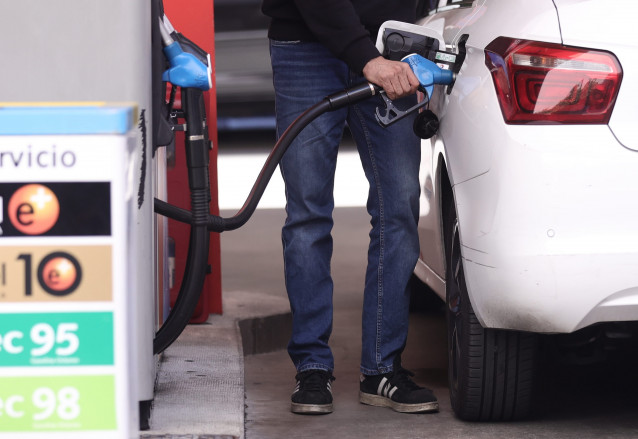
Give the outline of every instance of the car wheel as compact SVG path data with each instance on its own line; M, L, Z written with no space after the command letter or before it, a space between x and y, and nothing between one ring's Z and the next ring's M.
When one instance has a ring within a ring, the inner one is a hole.
M537 334L483 328L474 314L467 292L459 236L459 226L454 204L449 202L446 224L446 243L448 266L446 277L446 304L448 343L448 375L452 408L459 418L469 421L501 421L521 419L529 415L532 407L533 392L538 352L538 338Z

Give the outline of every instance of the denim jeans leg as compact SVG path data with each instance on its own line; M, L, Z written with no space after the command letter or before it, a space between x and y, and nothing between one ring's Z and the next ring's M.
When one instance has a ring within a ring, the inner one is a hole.
M282 237L286 286L293 318L292 336L288 346L288 352L297 370L320 369L333 371L334 359L328 343L332 328L333 308L332 304L333 284L330 272L330 263L333 246L331 234L332 226L334 176L338 149L344 127L347 110L323 114L305 128L292 143L279 164L286 187L286 221L282 231ZM328 95L345 88L348 75L346 65L335 58L322 46L315 43L283 42L271 41L271 58L276 96L278 138L301 113Z
M420 143L412 129L414 114L386 128L380 127L373 117L376 107L384 108L381 99L372 98L350 107L348 123L356 141L366 176L370 184L367 208L371 216L370 240L366 276L362 322L362 347L361 372L368 375L391 372L394 358L402 352L407 339L409 311L409 298L408 283L419 255L418 232ZM414 95L397 101L396 105L404 109L417 103Z

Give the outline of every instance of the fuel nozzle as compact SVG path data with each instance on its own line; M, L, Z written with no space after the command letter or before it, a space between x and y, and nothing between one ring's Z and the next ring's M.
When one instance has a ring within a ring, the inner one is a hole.
M162 80L184 88L196 88L205 91L212 88L212 81L211 77L212 69L209 61L207 65L192 53L183 50L179 42L172 37L170 23L167 25L165 21L159 18L159 26L164 46L164 52L170 64L170 68L163 73Z
M402 62L408 63L420 84L419 89L426 94L425 99L414 106L406 110L402 110L396 107L392 101L385 94L381 94L384 100L386 108L384 114L381 114L381 110L377 107L376 118L380 125L384 127L392 124L427 105L432 94L435 84L448 85L454 81L454 73L449 70L443 69L431 61L417 54L411 54L402 58Z
M402 61L408 63L419 82L421 86L427 94L428 99L431 97L434 84L449 85L454 81L454 73L450 70L443 69L441 68L433 62L417 54L412 54L403 58Z
M423 100L407 110L398 109L380 87L367 82L328 96L323 100L327 106L327 112L342 108L377 94L381 96L385 104L385 114L381 114L381 110L377 106L376 113L376 119L381 126L386 127L415 112L427 105L433 92L434 84L448 85L454 82L454 73L450 70L443 69L436 64L417 54L412 54L404 57L401 61L407 62L420 83L419 89L426 95ZM428 138L435 134L438 127L438 120L432 111L423 111L414 123L414 131L420 138Z

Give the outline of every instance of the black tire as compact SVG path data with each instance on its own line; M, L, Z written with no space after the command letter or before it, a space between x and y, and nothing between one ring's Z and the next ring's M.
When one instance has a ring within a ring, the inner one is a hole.
M448 332L448 375L451 403L454 412L461 419L469 421L506 421L522 419L530 415L533 405L538 353L538 334L501 330L485 329L481 326L473 311L467 292L460 246L458 221L454 203L449 202L446 211L446 247L447 255L446 294L446 308Z

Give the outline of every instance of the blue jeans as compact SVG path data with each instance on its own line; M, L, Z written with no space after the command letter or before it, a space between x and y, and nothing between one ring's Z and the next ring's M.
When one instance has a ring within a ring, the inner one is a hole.
M333 285L330 268L333 245L331 234L332 226L334 178L338 149L346 121L356 143L366 177L370 185L367 206L372 221L363 303L361 372L368 375L392 372L393 359L404 349L408 331L409 301L408 282L419 255L417 227L419 204L419 182L420 142L411 129L415 117L408 117L387 128L382 128L375 120L375 107L385 108L380 97L373 97L350 107L323 114L304 129L285 153L280 166L286 189L287 217L282 233L286 285L293 318L292 336L288 346L289 354L299 372L311 369L334 370L334 360L329 344L333 318ZM325 97L364 81L363 77L350 71L347 65L318 43L271 41L271 58L276 96L277 130L278 137L304 111ZM402 109L416 103L416 96L410 96L397 103Z

